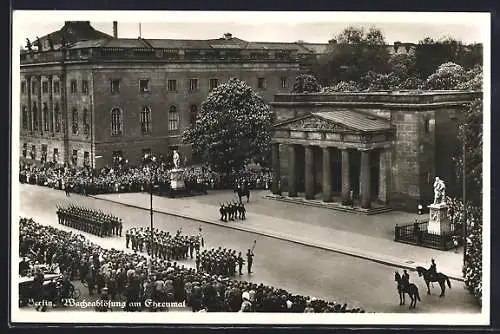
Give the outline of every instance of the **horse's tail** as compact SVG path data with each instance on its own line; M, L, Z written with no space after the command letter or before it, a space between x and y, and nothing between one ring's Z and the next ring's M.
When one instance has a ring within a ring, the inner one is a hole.
M451 284L450 280L448 276L446 276L446 281L448 285L448 286L451 290Z
M416 289L415 294L416 298L420 303L421 300L419 294L418 286L417 288L415 285Z

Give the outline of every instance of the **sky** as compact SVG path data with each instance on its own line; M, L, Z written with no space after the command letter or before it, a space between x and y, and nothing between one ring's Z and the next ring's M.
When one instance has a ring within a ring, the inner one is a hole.
M137 38L139 34L139 16L141 24L141 37L146 38L198 39L220 38L226 31L239 38L250 41L289 42L301 40L308 42L325 43L350 25L368 28L372 26L381 29L388 44L398 41L416 43L427 36L436 39L443 37L450 37L468 43L489 41L489 20L479 16L488 14L457 13L383 13L309 12L305 13L293 12L161 12L134 13L113 11L80 13L53 11L42 12L26 11L15 11L14 16L14 31L23 45L26 38L33 40L61 28L66 20L87 20L96 29L112 35L112 21L118 21L118 36L122 38Z

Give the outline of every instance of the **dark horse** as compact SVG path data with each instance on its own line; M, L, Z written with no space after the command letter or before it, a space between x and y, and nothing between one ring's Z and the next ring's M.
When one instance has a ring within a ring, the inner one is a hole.
M404 305L405 303L405 292L406 294L407 292L411 299L410 308L415 308L416 306L417 301L421 301L419 294L418 288L415 284L411 283L407 285L403 282L401 275L396 271L395 274L395 280L398 284L397 287L400 298L400 305Z
M247 197L247 203L249 202L250 194L250 192L249 187L247 182L238 182L235 184L234 193L238 194L240 204L242 201L242 197Z
M445 295L446 285L445 287L445 282L447 283L449 288L451 288L451 284L449 278L445 275L441 273L438 273L434 276L432 276L431 272L428 270L422 267L418 266L416 269L418 273L419 277L423 277L428 289L427 292L428 296L430 294L429 283L430 282L438 282L441 288L441 293L438 297L444 297Z

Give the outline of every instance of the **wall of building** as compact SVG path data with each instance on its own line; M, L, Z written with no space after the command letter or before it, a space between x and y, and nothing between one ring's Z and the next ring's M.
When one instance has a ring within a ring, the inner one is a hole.
M396 129L395 136L391 150L391 181L389 185L389 205L396 209L415 211L418 204L427 205L432 203L434 195L433 188L434 179L437 175L446 182L448 195L459 195L461 189L456 177L456 169L453 158L462 151L457 137L459 125L463 117L466 101L479 96L479 93L451 92L436 92L421 95L371 94L342 94L304 95L294 94L277 96L276 101L271 104L279 122L296 117L308 112L318 112L331 110L337 108L347 108L357 111L368 112L390 120ZM280 167L281 177L288 177L288 146L280 145Z
M436 145L435 149L436 171L436 176L439 176L445 183L447 187L446 194L449 195L461 196L461 184L457 182L457 172L460 173L462 171L457 170L456 165L453 160L453 158L460 155L462 151L461 145L457 137L459 125L463 119L464 115L464 107L455 107L453 108L446 108L440 109L435 111Z
M275 93L287 91L292 84L299 66L295 64L236 63L222 64L135 64L104 64L94 65L93 76L95 131L96 148L101 151L105 148L110 151L119 150L125 152L130 161L135 161L137 152L141 153L143 148L149 148L158 153L169 154L171 146L179 146L181 154L188 155L191 150L182 144L181 136L184 129L190 126L191 114L191 106L196 104L198 111L209 92L210 79L217 79L219 84L223 83L232 77L237 77L245 81L259 94L266 100L270 102ZM111 110L115 107L119 107L123 113L123 132L121 136L113 136L111 132ZM143 134L141 130L140 114L144 106L150 107L151 112L152 129L150 134ZM178 131L169 131L168 126L168 112L171 105L176 107L179 114L180 123ZM139 89L139 83L140 79L149 79L150 91L142 94ZM120 79L120 94L111 94L111 79ZM189 91L189 79L198 79L198 91ZM267 79L265 89L258 89L257 84L259 77ZM177 89L173 91L168 91L168 80L176 80ZM287 77L287 87L281 87L281 77Z

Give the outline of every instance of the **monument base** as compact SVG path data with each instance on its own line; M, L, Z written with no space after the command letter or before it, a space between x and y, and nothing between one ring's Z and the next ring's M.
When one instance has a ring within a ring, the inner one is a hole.
M451 232L451 223L448 217L448 207L446 203L441 203L439 204L432 204L428 206L430 213L430 218L427 229L427 233L436 235L440 235L447 234Z
M184 170L185 169L173 169L169 172L171 173L171 178L170 185L172 190L180 190L185 189L185 184L183 176Z

